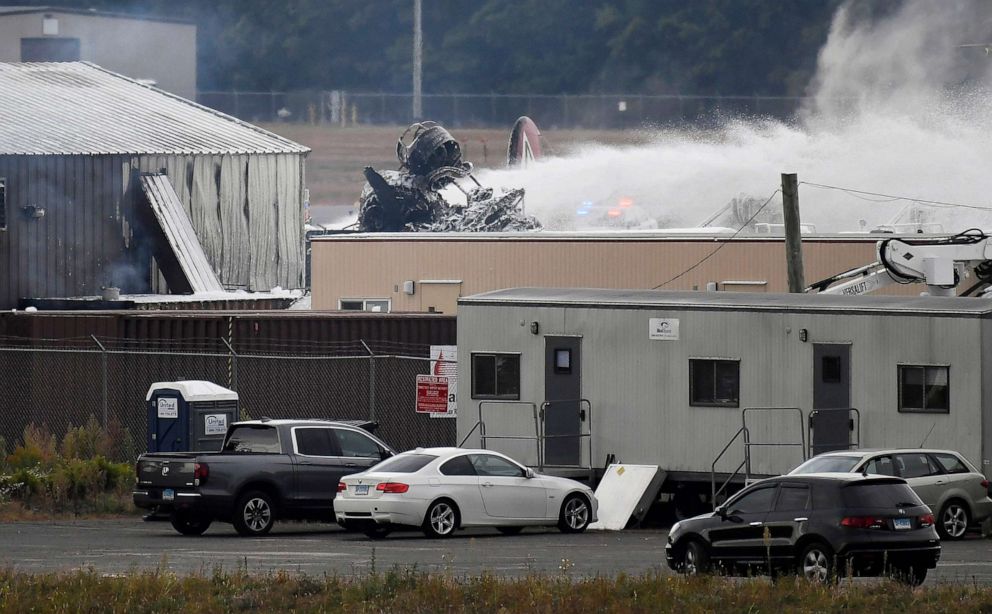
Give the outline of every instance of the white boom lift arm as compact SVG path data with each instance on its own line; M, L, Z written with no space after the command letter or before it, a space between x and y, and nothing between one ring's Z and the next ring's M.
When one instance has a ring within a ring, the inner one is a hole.
M959 285L970 282L960 296L971 296L981 293L992 284L992 239L979 229L972 229L948 238L915 240L885 239L876 244L877 262L847 271L812 284L804 291L811 293L854 295L867 294L893 284L925 283L931 296L955 296Z

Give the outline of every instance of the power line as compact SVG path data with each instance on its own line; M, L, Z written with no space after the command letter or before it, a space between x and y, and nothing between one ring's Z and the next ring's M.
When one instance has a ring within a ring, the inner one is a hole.
M700 260L687 269L668 280L660 284L653 287L652 289L658 289L682 277L698 267L722 249L732 241L747 227L781 190L777 189L734 233L724 242Z
M800 184L823 189L829 189L841 191L849 194L857 198L871 202L890 202L900 200L910 201L919 204L926 204L938 207L963 208L985 211L992 211L992 207L988 207L918 198L886 194L862 190L802 181ZM863 198L857 195L864 195L878 197L886 200L878 200Z

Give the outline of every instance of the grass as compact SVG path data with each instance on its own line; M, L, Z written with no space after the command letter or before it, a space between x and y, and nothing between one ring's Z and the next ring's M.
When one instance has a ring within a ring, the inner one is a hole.
M564 614L574 612L900 612L992 612L992 588L963 585L941 585L913 590L890 582L822 587L792 578L773 583L765 580L736 581L715 577L688 578L658 574L574 579L567 574L551 576L541 575L512 579L486 574L472 577L422 573L415 570L394 570L354 579L281 573L262 575L220 572L180 577L166 572L144 572L118 576L104 576L91 571L35 575L0 570L0 612L52 611L57 612L167 612L200 613L242 611L345 612L516 612Z

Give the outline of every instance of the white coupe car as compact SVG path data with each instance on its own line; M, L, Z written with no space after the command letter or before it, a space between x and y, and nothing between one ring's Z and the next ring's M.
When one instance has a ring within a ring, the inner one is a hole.
M450 448L428 448L408 451L383 461L364 472L346 476L340 481L333 507L337 522L346 528L364 531L370 538L382 538L397 526L421 527L428 537L447 537L460 527L493 526L505 534L516 534L526 526L557 526L562 532L573 533L584 531L588 525L596 520L597 502L592 490L578 481L536 473L504 455L489 450Z

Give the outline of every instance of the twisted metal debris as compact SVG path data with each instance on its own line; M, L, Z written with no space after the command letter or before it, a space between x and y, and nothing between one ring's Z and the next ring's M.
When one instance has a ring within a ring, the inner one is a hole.
M471 174L472 164L462 159L460 146L447 130L432 121L410 125L397 142L397 157L401 165L398 171L378 171L370 166L363 169L366 180L360 199L358 226L362 232L432 232L455 231L482 232L537 230L541 228L540 221L522 212L523 189L495 190L480 185ZM465 203L454 203L445 198L440 190L453 185L465 194ZM470 178L476 187L466 190L457 182L465 178ZM408 146L405 139L413 135Z

